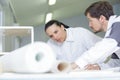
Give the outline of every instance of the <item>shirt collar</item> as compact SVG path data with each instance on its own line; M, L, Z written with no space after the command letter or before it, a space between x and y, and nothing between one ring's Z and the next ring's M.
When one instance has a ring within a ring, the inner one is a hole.
M112 16L109 18L107 29L105 36L105 37L109 36L110 33L112 28L112 24L113 24L116 17L116 15Z
M107 30L111 29L113 22L114 24L114 20L116 17L116 15L112 16L111 16L108 22L108 25Z
M73 34L73 33L69 28L67 29L66 30L67 34L65 42L66 41L74 41Z

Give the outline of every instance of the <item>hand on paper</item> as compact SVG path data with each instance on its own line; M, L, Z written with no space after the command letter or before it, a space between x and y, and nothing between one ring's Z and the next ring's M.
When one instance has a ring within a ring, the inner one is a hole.
M85 70L100 70L100 66L97 64L89 64L85 66Z
M79 67L78 66L78 65L74 63L71 63L71 66L73 70Z

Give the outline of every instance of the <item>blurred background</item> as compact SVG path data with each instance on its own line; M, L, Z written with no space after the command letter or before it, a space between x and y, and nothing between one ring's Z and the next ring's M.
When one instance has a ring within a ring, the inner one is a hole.
M60 21L71 27L83 27L88 29L91 30L88 25L88 22L84 14L85 9L92 3L101 0L54 0L56 1L52 0L54 2L50 2L50 0L0 0L0 27L16 27L14 26L23 27L33 27L34 29L34 41L42 41L46 42L48 39L44 31L44 27L45 23L51 19L55 19ZM15 49L25 45L31 42L31 29L27 28L29 29L18 30L14 29L10 31L8 31L0 29L0 51L6 52L11 51ZM115 14L120 15L120 0L107 0L105 1L109 1L113 6ZM104 33L100 33L96 35L103 37L104 35ZM13 33L12 34L12 35L9 34Z

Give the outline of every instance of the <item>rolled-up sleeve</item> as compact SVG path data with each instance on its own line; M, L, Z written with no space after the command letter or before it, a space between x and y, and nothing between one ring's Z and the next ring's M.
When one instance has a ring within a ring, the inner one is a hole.
M94 46L87 51L83 53L83 55L76 60L75 63L82 69L84 69L84 66L88 64L99 63L100 63L104 62L109 55L110 55L118 49L117 44L118 44L116 40L109 38L104 38L104 39L96 43L95 46Z
M99 65L102 71L103 70L110 69L111 68L120 67L120 59L111 59L106 63L99 64Z

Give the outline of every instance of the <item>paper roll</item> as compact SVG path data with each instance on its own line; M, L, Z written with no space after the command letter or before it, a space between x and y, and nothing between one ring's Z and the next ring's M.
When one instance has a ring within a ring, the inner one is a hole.
M3 64L3 67L4 71L20 72L21 73L42 73L50 71L50 70L53 66L54 62L56 58L53 52L53 51L50 46L49 47L46 43L42 42L34 42L36 43L29 44L21 48L17 49L13 51L8 54L5 55L0 58L0 60Z
M3 65L1 61L0 63L0 74L4 73L3 72Z
M110 68L103 70L106 71L111 71L116 72L120 72L120 67L112 67L114 68Z
M51 72L56 73L67 73L71 71L72 69L71 65L69 65L71 64L65 61L62 61L58 60L58 62L57 60L51 70Z

